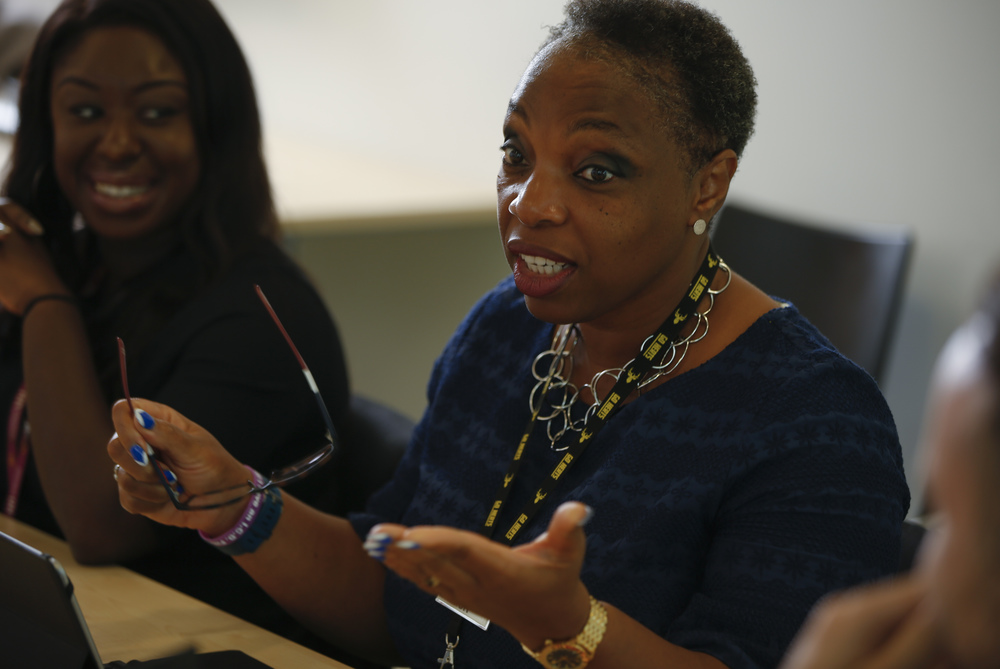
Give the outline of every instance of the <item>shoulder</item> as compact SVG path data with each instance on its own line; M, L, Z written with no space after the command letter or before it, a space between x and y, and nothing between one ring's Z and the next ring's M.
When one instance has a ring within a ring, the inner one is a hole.
M679 384L661 399L669 407L677 405L686 423L702 428L702 432L725 433L728 448L738 451L740 464L733 472L746 471L760 463L788 457L859 459L896 471L902 472L901 450L892 414L875 381L867 372L838 352L794 307L790 306L766 313L725 350L692 373L678 377Z
M501 346L514 333L521 333L544 325L530 314L524 304L523 296L515 287L512 277L507 277L481 298L465 317L451 338L445 352L460 350L471 341L492 340Z
M901 449L892 414L875 381L866 371L842 355L793 306L767 313L742 337L736 350L728 352L729 369L718 369L714 383L728 388L724 393L734 414L745 410L739 445L742 464L733 470L748 472L757 467L788 466L816 477L815 482L836 476L871 490L879 489L901 501L906 498Z
M765 314L748 333L742 354L758 362L760 374L776 393L799 405L813 403L820 407L866 416L887 424L895 431L891 413L876 382L864 369L843 355L792 305Z
M150 349L146 364L151 379L175 378L183 365L195 364L216 374L237 375L248 383L260 384L280 371L278 366L289 363L283 356L288 347L253 288L259 285L290 336L316 374L339 384L343 365L341 348L335 324L318 293L295 263L276 245L267 241L239 256L204 289L183 306L159 332ZM290 370L297 369L291 360Z
M814 397L819 401L861 399L883 405L884 401L876 383L866 371L843 355L791 304L768 312L762 316L729 347L708 365L706 370L718 376L718 382L754 387L757 393L777 393L790 399L807 401Z
M239 255L225 271L212 282L198 299L225 307L226 302L234 308L245 308L250 305L259 308L260 302L253 288L259 284L272 304L280 298L293 301L296 308L310 308L322 303L317 292L302 270L285 252L272 242L260 242L251 249Z
M543 344L552 326L533 317L525 306L522 294L515 288L512 278L508 277L481 298L466 316L453 334L435 365L427 390L433 395L445 375L453 379L468 379L466 375L483 373L494 374L524 360L526 350L544 350Z
M512 277L508 276L500 282L480 299L464 320L463 325L473 326L482 324L483 321L490 321L497 320L506 322L513 319L511 325L516 326L525 322L536 320L528 311L524 304L524 297L516 288Z
M259 285L292 337L311 337L310 330L321 332L329 338L336 329L320 295L298 265L271 241L261 241L235 258L232 263L180 310L168 325L173 335L182 339L207 328L227 324L231 326L273 329L267 312L256 293L255 286Z

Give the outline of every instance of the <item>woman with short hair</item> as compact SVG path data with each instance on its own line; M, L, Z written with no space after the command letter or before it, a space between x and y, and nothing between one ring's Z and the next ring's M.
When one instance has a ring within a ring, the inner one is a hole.
M898 441L889 410L870 376L838 353L792 306L767 296L725 265L711 249L707 226L721 208L754 122L754 77L737 44L715 16L686 2L576 0L525 71L507 107L497 188L499 234L513 275L484 297L463 322L436 364L428 388L428 407L393 480L350 520L321 514L289 496L243 488L256 502L195 511L175 507L152 469L130 458L128 447L147 443L177 474L189 496L239 486L246 472L210 433L168 406L137 400L144 426L120 403L113 409L118 435L108 453L125 470L118 483L124 507L165 523L194 528L228 552L289 611L338 642L377 660L413 666L504 667L774 667L811 605L828 590L884 575L898 560L900 526L909 502Z

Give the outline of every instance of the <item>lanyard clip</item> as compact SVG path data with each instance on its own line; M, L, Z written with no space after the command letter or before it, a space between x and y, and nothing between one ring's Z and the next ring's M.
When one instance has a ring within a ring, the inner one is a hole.
M446 644L446 649L442 658L437 659L439 669L443 669L446 667L450 667L455 668L454 657L454 650L459 643L460 637L456 636L455 642L451 642L448 634L447 633L445 638Z

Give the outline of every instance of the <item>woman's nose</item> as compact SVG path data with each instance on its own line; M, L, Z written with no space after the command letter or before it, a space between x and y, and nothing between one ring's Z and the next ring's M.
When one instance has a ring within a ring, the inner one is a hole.
M534 226L550 224L559 225L567 220L568 213L563 185L557 176L536 170L526 180L513 186L515 193L508 206L508 211L525 225Z
M141 151L141 145L132 120L125 118L112 118L109 123L97 147L102 156L113 161L119 161L133 157Z

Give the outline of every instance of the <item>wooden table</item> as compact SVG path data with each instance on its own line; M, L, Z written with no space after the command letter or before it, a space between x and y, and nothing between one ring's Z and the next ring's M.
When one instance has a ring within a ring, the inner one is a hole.
M343 668L347 666L120 566L87 567L74 562L67 543L0 514L0 531L57 558L64 567L74 586L77 599L104 662L154 659L171 655L193 647L199 652L238 649L276 669Z

